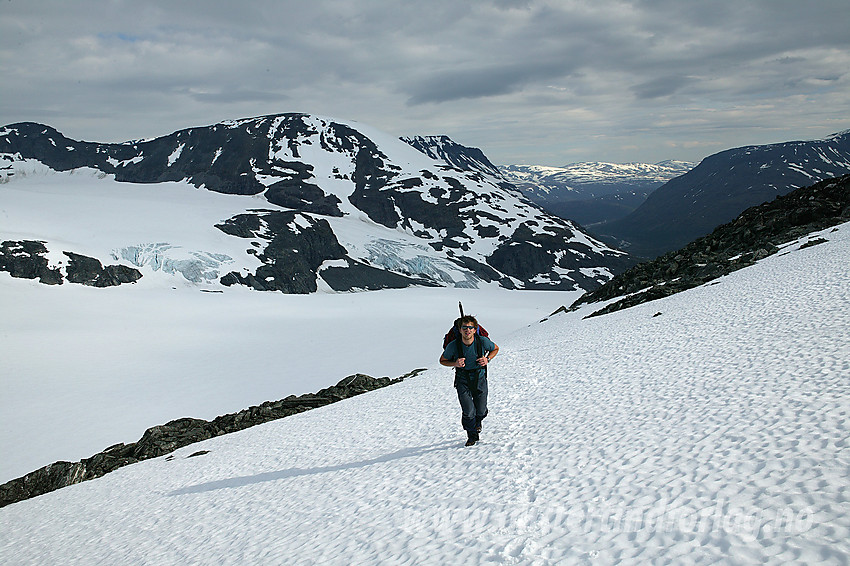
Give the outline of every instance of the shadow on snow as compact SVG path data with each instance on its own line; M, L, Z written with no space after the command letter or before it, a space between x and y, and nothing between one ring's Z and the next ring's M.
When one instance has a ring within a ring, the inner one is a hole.
M432 452L442 451L454 447L459 446L458 441L454 440L430 445L405 449L381 456L355 462L334 465L309 468L293 468L248 476L244 476L208 482L182 488L169 492L167 496L175 496L208 492L224 489L236 488L256 484L284 479L366 467L385 462L418 456Z

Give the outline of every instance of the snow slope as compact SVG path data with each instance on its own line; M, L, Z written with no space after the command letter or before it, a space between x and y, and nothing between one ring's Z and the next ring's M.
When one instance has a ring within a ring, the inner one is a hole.
M429 288L305 296L264 293L235 288L222 293L205 293L189 287L95 289L78 285L49 286L0 274L0 385L0 454L0 484L58 460L78 461L117 443L137 442L147 428L181 417L209 419L286 396L318 391L353 373L394 377L434 363L444 333L458 315L457 302L462 301L467 312L480 314L487 328L502 336L543 317L578 297L578 293Z
M794 243L780 253L710 284L610 315L582 320L583 311L559 315L511 336L493 335L502 350L490 369L491 407L479 446L464 448L450 371L433 364L431 370L392 387L182 449L171 455L123 468L104 477L0 509L0 562L7 564L317 564L589 564L704 563L843 564L850 560L850 455L848 436L850 353L850 223L822 233L829 242L803 249Z
M185 182L168 182L153 184L117 183L113 177L93 169L81 169L58 173L33 160L17 163L17 175L13 181L0 185L0 240L34 239L49 242L52 264L68 263L62 249L140 268L144 276L136 286L161 286L206 284L221 289L216 280L229 270L255 269L261 262L247 251L245 242L229 236L214 226L223 220L258 205L259 201L241 196L216 193L196 188ZM192 281L191 274L197 271L206 258L206 276Z

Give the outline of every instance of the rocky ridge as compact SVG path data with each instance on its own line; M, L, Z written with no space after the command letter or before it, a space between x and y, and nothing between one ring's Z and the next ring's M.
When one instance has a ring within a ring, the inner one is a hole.
M41 495L71 485L100 477L121 467L145 460L169 454L182 447L211 438L237 431L319 407L397 383L407 378L418 375L424 369L418 369L394 379L386 377L376 378L362 374L348 376L335 385L321 390L314 394L292 395L278 401L268 402L234 413L220 416L210 421L191 418L182 418L148 429L136 443L114 445L95 455L77 462L56 462L0 485L0 507ZM200 456L207 452L198 451L188 457Z
M479 148L464 146L453 141L447 136L409 136L400 138L401 140L435 160L442 161L458 169L466 171L477 171L495 177L500 177L501 173L499 168L493 164Z
M619 164L602 162L575 163L561 167L554 167L535 165L507 165L498 167L504 179L514 185L528 198L546 210L560 217L573 220L586 227L624 217L644 202L650 193L674 177L684 174L696 164L688 162L668 160L654 164L636 163Z
M574 311L584 304L609 303L588 316L595 316L609 313L670 295L707 283L731 272L748 266L779 251L782 245L812 233L850 220L850 174L837 178L829 179L775 198L773 201L747 209L732 222L719 226L710 234L695 240L682 248L636 266L617 276L598 289L582 296L568 308L558 309ZM823 241L814 239L802 245L815 245Z

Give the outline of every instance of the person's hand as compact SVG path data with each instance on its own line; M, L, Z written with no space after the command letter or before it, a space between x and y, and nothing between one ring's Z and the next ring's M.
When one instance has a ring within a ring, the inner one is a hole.
M456 367L461 368L465 367L465 358L459 358L456 362Z
M490 359L486 356L481 356L483 357L477 359L477 361L478 365L483 367L487 365Z

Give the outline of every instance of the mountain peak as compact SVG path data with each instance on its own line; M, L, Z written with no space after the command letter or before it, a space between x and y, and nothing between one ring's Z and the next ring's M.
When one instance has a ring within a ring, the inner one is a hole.
M226 271L225 263L211 270L190 261L192 271L206 273L210 282L292 293L316 292L320 287L338 291L429 285L467 287L493 284L514 289L590 289L599 285L630 264L625 254L598 242L574 224L549 214L516 193L479 149L462 147L444 136L410 138L414 146L369 127L301 113L288 113L225 121L215 125L184 129L152 140L114 144L75 141L46 126L6 126L0 134L0 150L12 183L27 181L14 171L33 159L54 171L94 170L118 183L147 184L182 183L213 192L245 198L242 212L210 221L211 226L242 243L238 258L216 251L217 244L190 250L152 235L145 241L122 240L119 227L106 218L98 239L114 239L110 254L140 269L162 261L135 255L144 249L182 266L187 253L202 262L224 254L237 269ZM438 148L442 164L420 150L426 146ZM19 233L38 233L21 224Z

